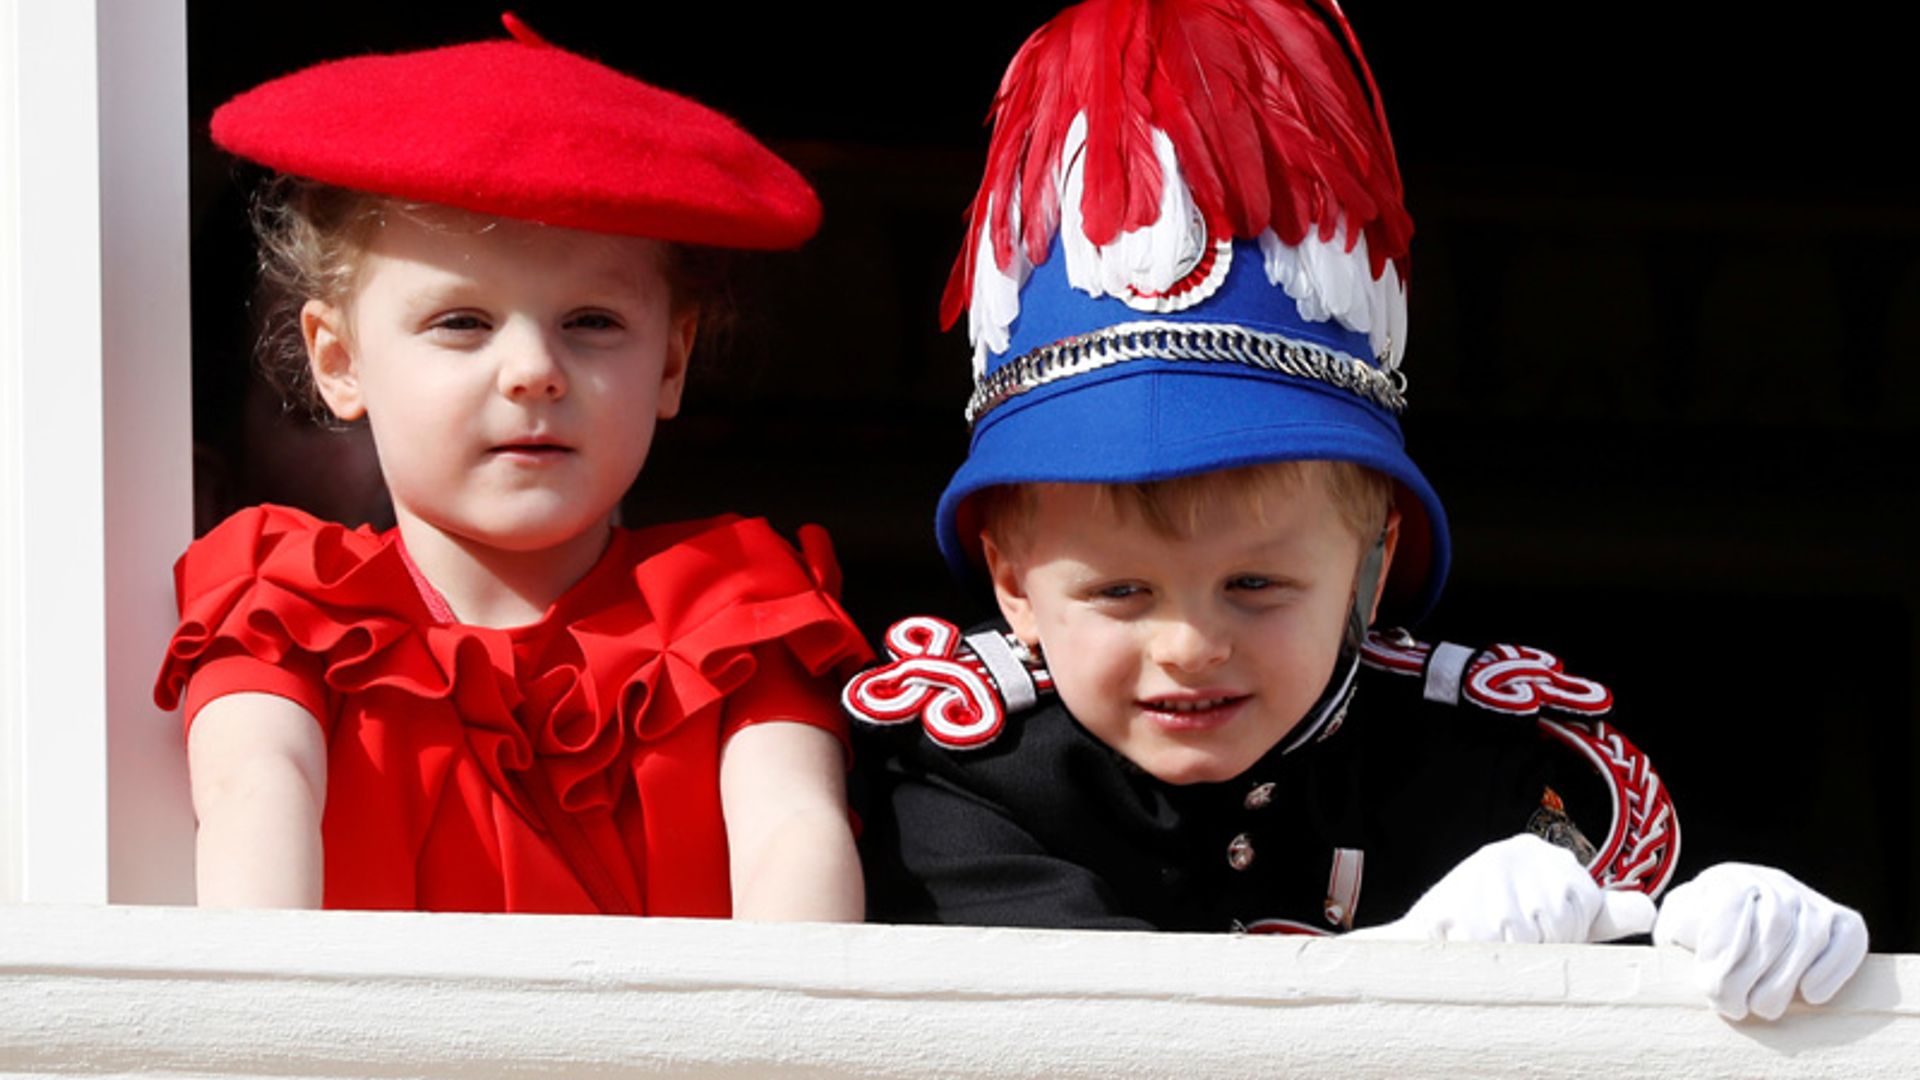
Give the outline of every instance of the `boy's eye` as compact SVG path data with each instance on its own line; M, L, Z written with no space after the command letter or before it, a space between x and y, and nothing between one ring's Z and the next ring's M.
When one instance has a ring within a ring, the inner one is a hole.
M1240 574L1228 578L1225 583L1225 589L1228 595L1238 603L1263 607L1285 605L1300 594L1301 586L1299 581L1285 577L1260 574Z
M1143 595L1147 592L1145 587L1135 583L1125 582L1104 585L1093 590L1092 594L1095 598L1105 600L1124 600Z

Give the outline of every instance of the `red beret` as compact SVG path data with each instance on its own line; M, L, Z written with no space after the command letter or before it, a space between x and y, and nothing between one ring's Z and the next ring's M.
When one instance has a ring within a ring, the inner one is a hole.
M801 175L729 119L689 100L542 41L510 14L503 19L514 38L394 55L370 55L323 63L265 83L226 102L212 117L212 137L224 149L279 171L357 190L579 229L722 247L785 248L803 243L819 226L820 204Z

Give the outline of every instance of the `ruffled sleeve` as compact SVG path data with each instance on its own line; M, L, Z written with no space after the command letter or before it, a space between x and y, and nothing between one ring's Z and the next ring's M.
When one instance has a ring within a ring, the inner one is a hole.
M783 647L762 645L753 650L754 676L726 698L721 738L729 738L743 728L768 721L797 722L825 730L838 738L850 758L852 749L847 716L833 690L841 680L810 676Z
M294 700L326 724L330 720L325 704L327 673L335 668L349 673L409 635L409 620L394 611L395 605L419 601L392 546L367 529L350 530L290 508L267 505L240 511L190 547L174 567L181 622L170 642L154 689L155 702L167 710L186 702L189 722L202 705L223 694L245 691L273 693Z

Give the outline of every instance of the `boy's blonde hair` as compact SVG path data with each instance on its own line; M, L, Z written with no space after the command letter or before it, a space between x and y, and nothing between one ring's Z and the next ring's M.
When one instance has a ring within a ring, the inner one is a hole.
M1121 514L1136 514L1155 532L1170 539L1191 536L1210 509L1226 504L1244 508L1265 521L1270 497L1298 492L1304 484L1322 483L1341 518L1365 546L1382 533L1394 496L1394 481L1375 470L1346 461L1304 460L1270 462L1149 482L1095 484L1097 504L1111 504ZM984 533L1003 551L1019 551L1028 537L1036 507L1035 490L1040 484L1015 484L990 487L973 496L973 509Z

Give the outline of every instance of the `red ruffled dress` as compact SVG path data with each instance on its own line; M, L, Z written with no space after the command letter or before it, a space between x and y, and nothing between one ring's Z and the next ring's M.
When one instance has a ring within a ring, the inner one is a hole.
M328 741L327 795L323 821L326 908L646 914L725 917L730 913L728 856L718 788L719 751L731 733L760 720L798 720L845 736L833 675L869 659L863 639L835 599L838 573L823 531L803 529L798 552L761 520L726 517L614 533L605 555L538 623L507 630L460 625L432 614L439 599L415 577L395 531L350 530L281 506L242 510L189 548L175 568L181 618L155 688L161 708L184 704L188 725L202 705L224 694L254 690L287 697L318 717Z

